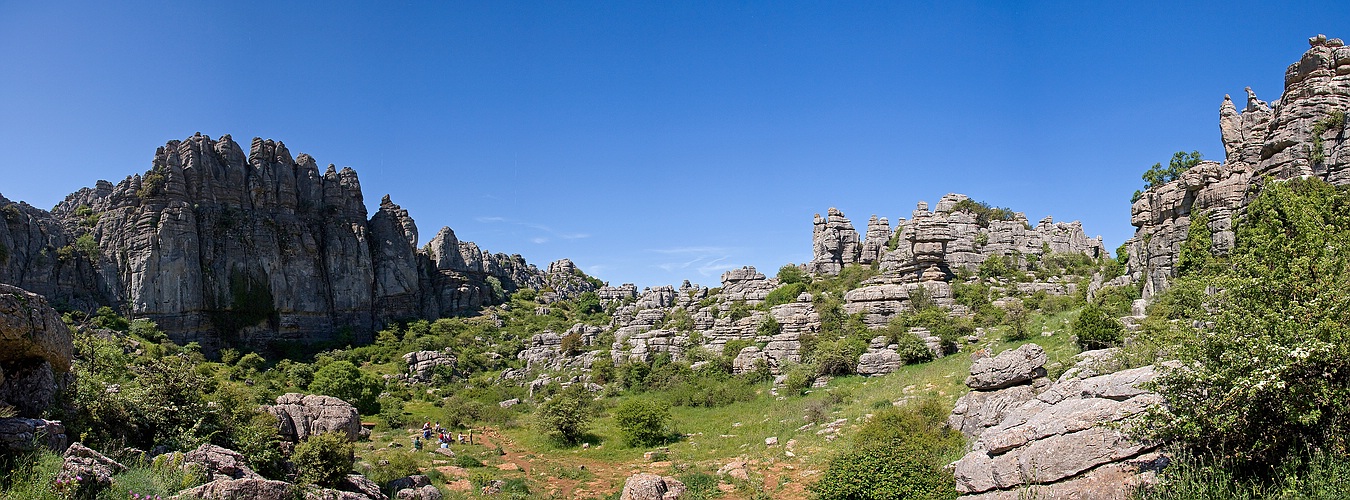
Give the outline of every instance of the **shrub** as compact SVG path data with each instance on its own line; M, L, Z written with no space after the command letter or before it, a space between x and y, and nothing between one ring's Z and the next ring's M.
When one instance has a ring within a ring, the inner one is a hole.
M757 329L757 334L761 336L771 336L779 334L781 331L781 325L770 315L765 315L763 320L759 325Z
M797 297L807 290L807 284L800 282L794 282L785 284L771 291L766 297L766 305L770 307L790 303L796 301Z
M1123 327L1119 321L1113 317L1104 309L1094 304L1088 304L1080 313L1071 326L1073 332L1076 337L1076 342L1080 349L1085 351L1113 347L1119 344L1123 336Z
M310 435L306 440L296 445L292 454L291 459L298 471L298 478L302 483L327 486L334 485L352 471L353 457L353 448L343 435L333 432Z
M957 496L951 474L944 470L944 466L962 450L962 435L946 426L946 409L934 400L924 400L896 408L881 409L855 436L853 448L834 457L820 480L808 487L820 500L919 498L952 499Z
M378 394L383 390L383 383L373 375L362 371L349 361L334 361L324 366L317 371L308 389L314 393L336 397L352 404L363 414L369 415L379 412Z
M379 455L380 460L368 467L365 473L366 477L378 484L384 485L394 480L412 475L421 474L418 459L416 452L396 449L389 449Z
M577 444L587 430L593 418L592 414L594 403L590 394L579 384L574 384L540 405L536 414L536 422L540 431L551 436L557 441L565 445Z
M630 399L621 403L613 412L614 419L627 444L631 446L652 446L666 442L669 433L668 426L671 419L670 408L668 404L656 400L640 399Z
M816 371L813 367L806 365L793 365L784 370L786 377L783 383L786 393L799 395L812 385L815 377Z
M841 339L832 341L824 341L817 343L811 358L816 368L816 375L845 375L853 372L857 365L859 356L866 351L867 346L860 341L852 339Z
M1208 228L1209 218L1207 213L1202 212L1191 215L1186 239L1182 243L1176 262L1176 272L1178 276L1197 275L1208 266L1212 265L1215 259L1212 251L1213 239L1212 231Z
M1350 253L1350 192L1316 179L1267 182L1236 225L1235 246L1224 266L1213 274L1177 282L1188 290L1185 301L1201 301L1201 307L1174 307L1168 312L1185 311L1213 323L1202 330L1181 328L1184 338L1175 345L1178 368L1164 371L1157 382L1164 404L1149 414L1147 427L1154 437L1185 442L1199 455L1229 456L1241 473L1256 473L1304 449L1346 450L1350 433L1350 322L1346 322L1346 304L1350 302Z
M402 400L394 397L387 397L380 400L380 417L390 429L398 429L403 427L408 424L408 420L404 413L404 404Z
M1004 339L1010 342L1026 340L1032 336L1029 327L1029 316L1028 312L1019 301L1014 301L1005 306L1004 323L1008 328Z
M783 266L778 270L777 277L780 283L785 285L790 284L808 284L812 279L799 266L788 264Z

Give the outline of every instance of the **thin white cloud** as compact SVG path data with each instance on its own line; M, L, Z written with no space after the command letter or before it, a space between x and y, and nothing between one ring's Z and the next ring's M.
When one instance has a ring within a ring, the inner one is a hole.
M732 250L726 247L706 246L695 246L693 247L678 247L658 249L646 249L650 252L665 254L717 254L730 252Z
M544 234L533 237L529 240L534 243L543 243L548 241L552 238L557 238L565 240L574 240L588 238L592 235L588 233L559 231L546 225L514 220L505 217L489 216L475 217L476 221L482 223L504 223L523 227L535 230Z

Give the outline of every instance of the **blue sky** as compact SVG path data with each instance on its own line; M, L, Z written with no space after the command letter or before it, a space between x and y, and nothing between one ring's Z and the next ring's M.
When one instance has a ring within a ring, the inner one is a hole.
M652 286L689 280L714 286L723 270L750 264L772 274L781 264L811 259L811 216L837 206L862 228L870 214L907 218L917 202L957 192L1040 219L1079 220L1113 249L1131 235L1128 201L1144 169L1177 151L1199 149L1208 159L1222 159L1216 116L1224 93L1240 96L1248 85L1268 102L1280 96L1284 69L1306 50L1309 35L1350 36L1350 2L1287 3L1275 6L1254 2L541 2L535 3L273 2L0 2L0 194L45 208L98 179L116 180L148 169L155 147L196 133L277 139L321 162L357 168L371 209L386 192L413 214L425 243L442 225L494 252L519 253L538 266L565 256L604 281Z

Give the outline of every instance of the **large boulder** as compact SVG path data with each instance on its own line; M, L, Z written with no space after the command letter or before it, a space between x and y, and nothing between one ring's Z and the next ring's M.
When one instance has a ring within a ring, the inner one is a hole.
M441 500L443 497L442 493L432 484L427 476L423 475L414 475L391 481L387 486L387 490L395 492L395 498L399 500Z
M227 479L213 481L197 487L180 492L176 497L183 499L222 500L293 500L299 488L288 482L256 478L246 478L244 479Z
M621 494L620 500L675 500L681 498L686 489L683 483L673 478L647 473L639 473L628 477Z
M1027 490L1046 498L1085 498L1122 499L1135 486L1156 480L1156 470L1166 463L1167 458L1153 452L1158 444L1133 440L1119 430L1123 421L1158 403L1160 397L1141 388L1155 377L1154 368L1149 366L1083 378L1065 377L1052 384L1044 379L991 391L973 391L959 400L948 423L975 439L970 452L952 465L958 492L982 499L1016 498Z
M65 449L67 441L64 425L59 421L53 421L20 417L16 418L0 419L0 450L8 450L22 452L32 451L40 446L59 452Z
M966 380L966 385L975 390L994 390L1029 381L1036 378L1045 376L1046 372L1043 367L1048 360L1048 356L1041 347L1035 344L1026 344L1018 348L1002 352L996 356L978 359L972 364L970 376Z
M359 414L352 405L338 398L328 396L288 393L277 397L275 405L261 407L265 411L277 417L279 433L283 438L293 442L299 442L311 435L329 432L339 432L353 442L359 438L361 429Z
M21 417L39 418L52 404L58 391L65 383L71 367L73 348L71 332L42 296L10 285L0 284L0 407L12 406Z
M248 467L246 458L235 451L207 443L184 455L183 464L197 464L214 480L229 479L261 478L261 476Z
M73 443L66 451L63 456L64 460L61 468L57 475L58 481L74 485L74 489L79 491L78 496L90 496L112 485L112 477L116 474L126 470L125 466L107 457L102 454L79 443Z

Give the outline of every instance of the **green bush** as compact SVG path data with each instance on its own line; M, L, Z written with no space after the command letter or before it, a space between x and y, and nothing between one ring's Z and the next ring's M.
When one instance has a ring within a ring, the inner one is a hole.
M312 435L295 446L291 459L298 471L298 479L304 484L331 486L335 484L351 472L354 458L353 448L344 435L333 432Z
M768 293L765 300L767 306L771 307L796 301L797 297L807 290L807 284L800 282L784 284Z
M870 499L952 499L956 497L955 484L950 473L943 468L959 454L964 443L961 434L946 425L947 410L935 400L923 400L897 408L882 409L860 429L854 440L854 446L833 458L820 480L808 487L819 500Z
M1080 349L1085 351L1113 347L1121 342L1124 330L1119 320L1113 317L1104 309L1094 304L1087 304L1072 324L1072 331L1076 338L1076 342Z
M810 360L814 363L816 370L815 375L844 375L852 373L857 365L859 357L867 349L867 345L859 340L847 338L831 341L819 341L812 353Z
M790 284L806 284L811 281L811 277L798 266L791 264L786 264L778 269L777 277L780 283L785 285Z
M334 361L324 366L315 372L313 380L309 385L309 390L313 393L336 397L352 404L363 414L370 415L379 412L378 396L383 389L383 382L372 374L362 371L349 361Z
M579 384L573 384L540 405L535 415L538 430L552 437L561 444L570 445L578 443L588 429L593 417L594 402L592 396Z
M647 399L629 399L619 404L613 412L613 417L628 446L652 446L666 442L670 433L668 427L671 420L670 405L660 401Z
M1163 404L1150 413L1147 427L1152 437L1186 443L1199 456L1228 456L1240 474L1256 474L1304 450L1347 450L1350 433L1350 325L1346 313L1350 292L1350 192L1315 179L1265 183L1236 226L1235 246L1226 264L1212 274L1176 280L1187 292L1179 302L1200 301L1200 307L1170 305L1168 313L1194 313L1193 319L1213 322L1202 329L1183 328L1174 348L1179 367L1164 371L1157 381Z
M1004 337L1006 341L1013 342L1025 340L1031 338L1031 332L1029 328L1029 313L1021 303L1022 302L1014 301L1004 307L1004 317L1003 324L1009 328Z

